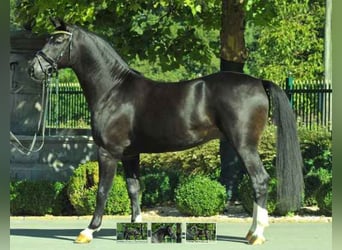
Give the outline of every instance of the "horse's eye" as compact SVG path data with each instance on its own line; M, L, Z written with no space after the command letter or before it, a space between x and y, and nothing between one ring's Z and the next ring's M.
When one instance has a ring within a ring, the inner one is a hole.
M59 35L60 36L56 35L58 36L54 36L50 37L49 41L55 44L60 44L64 42L65 41L64 37Z
M64 40L63 36L58 36L55 40L56 43L62 43Z

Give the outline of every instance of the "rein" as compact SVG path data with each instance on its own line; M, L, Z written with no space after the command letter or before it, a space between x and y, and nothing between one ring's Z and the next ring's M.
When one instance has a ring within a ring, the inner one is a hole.
M41 109L37 127L37 131L35 132L30 146L26 146L20 141L16 135L14 135L12 131L10 131L10 135L12 140L14 140L15 141L10 143L21 153L25 155L30 155L31 153L35 153L39 151L43 148L45 141L45 127L46 129L45 122L47 117L47 113L46 111L48 107L49 101L49 97L48 99L49 93L50 93L52 88L50 86L51 78L48 74L42 85L42 97L41 101L42 107ZM34 147L37 141L37 137L40 131L41 130L42 139L40 144L38 147ZM56 78L57 84L58 86L58 75Z
M42 107L39 118L38 123L37 130L34 135L31 145L28 147L22 144L22 142L10 131L11 138L15 143L11 142L20 153L27 155L40 151L43 148L45 140L45 123L47 115L47 111L49 104L49 97L48 97L51 93L52 89L50 85L51 81L51 76L56 75L56 91L58 91L58 69L57 64L63 55L69 45L69 60L71 59L72 37L72 33L65 31L56 31L51 34L53 35L58 34L64 34L69 35L69 40L67 44L56 59L54 59L49 56L41 50L36 53L36 57L38 61L41 68L45 75L45 79L42 85ZM40 145L36 149L35 146L38 134L41 129L42 133L42 140ZM44 68L41 62L40 58L43 58L52 68Z

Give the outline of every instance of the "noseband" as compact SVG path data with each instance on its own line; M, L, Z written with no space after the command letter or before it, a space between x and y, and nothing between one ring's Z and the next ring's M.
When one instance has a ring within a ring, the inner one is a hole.
M66 31L56 31L51 34L51 35L60 34L64 34L69 35L69 40L67 44L59 54L56 59L54 59L41 50L36 53L36 56L38 60L40 66L42 70L47 77L49 77L54 73L56 73L57 75L58 69L57 64L63 55L68 46L69 48L69 60L71 59L72 39L73 33ZM41 62L40 58L41 58L47 62L51 67L44 68Z

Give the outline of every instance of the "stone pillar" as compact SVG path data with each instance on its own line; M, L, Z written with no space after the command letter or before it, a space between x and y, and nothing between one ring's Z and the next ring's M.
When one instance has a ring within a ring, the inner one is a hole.
M38 37L27 31L18 31L11 34L10 43L11 47L10 56L10 68L11 72L10 83L10 130L16 135L34 135L38 128L38 124L40 113L42 106L42 84L34 81L30 78L27 72L28 61L33 58L36 52L42 48L46 41L46 37Z

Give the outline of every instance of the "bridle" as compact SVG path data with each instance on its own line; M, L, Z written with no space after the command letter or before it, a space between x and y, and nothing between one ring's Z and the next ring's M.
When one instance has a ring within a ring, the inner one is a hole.
M36 57L41 68L42 72L44 72L45 76L45 78L47 78L51 77L54 73L56 74L58 73L58 69L57 65L60 60L64 54L67 48L69 47L69 61L71 60L71 56L72 44L73 33L72 32L64 31L56 31L50 34L53 35L51 36L58 34L64 34L69 35L69 39L67 43L60 52L57 57L57 58L54 59L41 50L36 53ZM45 60L49 65L51 67L43 67L41 59Z
M23 145L19 139L10 130L10 138L16 143L12 143L18 150L21 153L27 155L40 151L43 147L45 139L45 122L47 113L46 111L48 107L48 95L50 95L51 89L50 87L51 79L55 73L56 79L56 92L58 92L58 69L57 64L60 60L65 52L65 51L69 46L69 60L71 59L72 39L73 33L66 31L55 31L50 35L60 34L64 34L69 35L69 40L65 47L61 51L56 59L54 59L45 53L41 50L36 53L36 57L40 66L42 71L45 75L45 79L43 80L42 91L42 107L38 123L37 131L35 133L31 145L28 147ZM42 142L38 147L34 148L37 138L39 132L41 128L42 132ZM49 65L51 67L43 67L41 59L45 60Z

